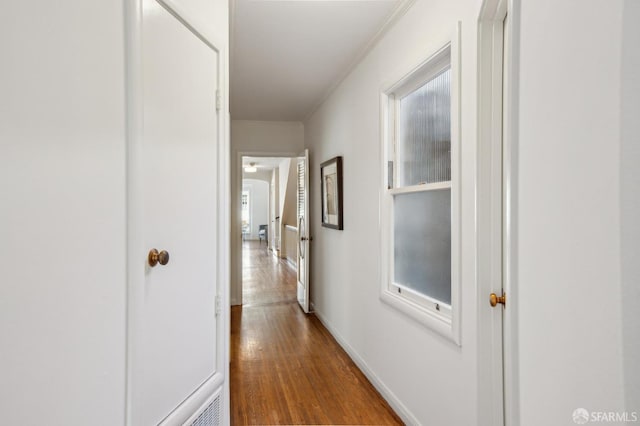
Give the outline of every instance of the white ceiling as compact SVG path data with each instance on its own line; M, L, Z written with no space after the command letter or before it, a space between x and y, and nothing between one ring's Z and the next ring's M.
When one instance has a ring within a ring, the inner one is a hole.
M254 157L244 156L242 159L243 167L247 167L252 163L260 170L272 170L278 167L283 160L288 159L284 157Z
M301 121L327 96L332 88L345 74L400 4L399 0L232 0L230 87L231 119Z
M271 174L274 169L278 168L282 161L289 158L279 157L253 157L243 156L242 161L243 165L243 169L242 173L243 179L255 179L270 182L272 177ZM244 171L244 167L250 166L252 162L257 169L257 172L248 173Z

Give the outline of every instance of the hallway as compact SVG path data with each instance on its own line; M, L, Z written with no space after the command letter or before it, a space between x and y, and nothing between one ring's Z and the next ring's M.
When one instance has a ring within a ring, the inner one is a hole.
M386 425L403 424L320 322L313 314L306 316L298 306L295 295L296 287L296 272L281 259L277 259L262 245L254 241L243 242L243 283L244 307L233 306L231 316L231 421L232 425L331 424L369 424Z

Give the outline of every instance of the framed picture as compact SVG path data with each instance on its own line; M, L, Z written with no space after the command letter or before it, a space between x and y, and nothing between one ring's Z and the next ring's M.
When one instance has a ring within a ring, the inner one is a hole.
M342 163L342 157L338 156L321 164L321 174L320 172L321 181L322 226L339 230L343 230L343 198Z

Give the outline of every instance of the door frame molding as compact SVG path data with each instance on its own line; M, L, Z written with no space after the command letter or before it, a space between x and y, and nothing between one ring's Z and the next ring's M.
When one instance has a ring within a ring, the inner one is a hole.
M218 54L217 77L220 107L218 111L217 182L216 246L215 251L217 272L216 292L220 300L216 331L216 371L209 377L183 401L163 420L163 424L180 424L216 390L223 386L223 418L228 425L230 414L228 349L230 344L229 261L229 212L223 207L229 205L230 195L230 124L228 88L228 49L197 17L180 7L172 0L155 0L157 4L173 16L204 43ZM132 402L133 371L132 361L135 357L136 324L138 320L134 302L142 296L145 278L139 266L146 253L142 228L144 221L141 196L143 192L140 162L143 156L143 79L142 48L143 0L131 0L124 3L125 88L126 134L126 247L126 289L127 301L125 326L126 340L125 413L124 424L132 426Z
M478 19L478 111L477 174L476 178L477 236L476 259L477 263L478 343L478 412L479 424L503 424L509 426L519 425L518 325L517 258L517 197L518 111L520 0L483 0ZM502 312L491 308L488 302L489 293L499 290L499 281L507 295L507 308ZM503 77L503 24L508 11L510 44L506 55L509 59ZM509 90L503 105L509 112L506 134L507 143L503 145L503 124L502 119L503 97L502 83L504 76L509 82Z
M300 154L289 151L277 152L251 151L237 151L235 157L235 173L231 176L232 182L231 190L232 192L230 202L226 205L230 205L229 212L232 218L236 218L231 223L229 239L231 239L230 245L231 267L235 269L235 275L237 282L230 282L231 290L230 288L231 299L227 306L243 306L243 282L242 259L242 243L238 244L237 236L241 234L241 219L240 221L241 209L240 202L241 198L243 177L242 172L242 158L246 156L251 157L276 158L298 158Z

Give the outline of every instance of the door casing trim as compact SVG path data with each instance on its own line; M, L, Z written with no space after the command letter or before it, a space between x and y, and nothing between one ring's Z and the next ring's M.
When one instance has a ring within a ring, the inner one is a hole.
M300 154L289 151L275 152L253 151L237 151L234 160L236 165L235 172L232 177L235 189L231 201L228 203L231 217L239 218L240 212L240 208L239 203L241 198L242 188L242 162L243 157L286 158L299 158ZM243 290L242 283L243 278L242 265L242 245L233 244L234 239L237 235L241 235L241 221L237 220L232 225L230 236L232 240L230 247L232 259L231 264L235 271L236 282L229 283L232 287L230 292L233 296L229 303L234 306L240 306L244 303L242 294Z

